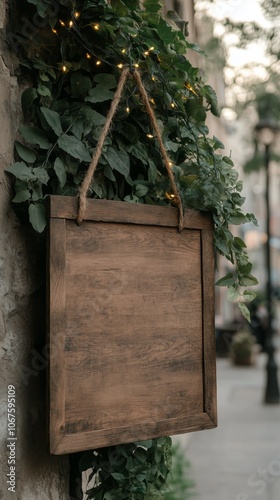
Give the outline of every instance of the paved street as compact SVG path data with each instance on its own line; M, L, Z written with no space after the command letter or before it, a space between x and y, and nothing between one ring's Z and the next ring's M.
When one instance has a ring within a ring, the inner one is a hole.
M232 365L229 359L217 359L218 391L218 415L219 421L217 429L199 432L179 437L186 453L186 457L192 462L191 476L196 483L197 500L280 500L280 405L263 405L263 399L266 376L265 364L267 357L263 354L258 354L256 366L252 367L236 367ZM280 357L278 353L278 373L280 385Z

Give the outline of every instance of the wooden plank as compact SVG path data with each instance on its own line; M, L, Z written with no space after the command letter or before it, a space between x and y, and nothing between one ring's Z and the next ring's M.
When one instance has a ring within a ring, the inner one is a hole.
M215 329L214 322L214 308L215 304L214 283L214 259L213 236L213 231L203 230L201 233L202 255L202 278L203 282L202 286L203 294L203 322L204 364L204 400L205 410L213 422L216 427L217 423L217 411L216 388L216 352L215 337L213 333Z
M49 275L48 279L49 285L49 347L50 351L49 370L49 378L50 424L49 428L50 436L50 452L54 454L63 435L65 424L65 363L64 348L66 331L65 330L65 308L66 286L65 267L66 245L66 221L63 219L51 219L49 223L50 238L49 243Z
M213 270L214 262L211 221L195 213L194 228L185 229L181 234L177 233L177 209L166 207L146 207L128 203L91 200L94 220L85 220L78 228L71 214L71 198L52 197L50 203L50 249L50 340L51 352L50 375L50 429L51 453L60 454L128 442L216 427L216 416ZM192 211L187 223L192 224Z
M117 222L131 224L164 226L177 227L178 223L178 211L177 207L148 205L105 200L88 199L86 213L84 221ZM77 216L77 198L73 197L54 196L50 196L48 200L50 217L76 220ZM184 228L203 229L212 229L213 225L212 220L209 214L186 209L184 220Z
M108 446L108 442L114 442L116 445L131 442L131 426L127 426L123 428L113 428L91 432L91 431L81 433L65 434L57 446L55 454L65 454L65 449L70 450L66 453L74 453L81 450L85 450ZM147 435L153 438L210 429L217 427L206 413L199 413L190 417L186 417L170 420L165 420L161 422L146 422L137 426L134 430L135 441L142 441L147 439Z

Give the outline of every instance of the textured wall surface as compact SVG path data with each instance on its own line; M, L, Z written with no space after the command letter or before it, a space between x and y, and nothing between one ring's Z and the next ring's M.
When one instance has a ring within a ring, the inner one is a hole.
M6 32L5 28L8 15L8 5L4 0L0 0L0 182L0 364L1 397L0 414L1 455L0 499L41 500L69 500L68 491L68 458L51 456L47 454L45 391L45 370L47 362L44 347L45 322L44 317L44 259L43 252L44 242L37 240L32 232L26 227L21 225L15 216L11 207L11 190L10 181L4 172L4 168L13 162L13 145L16 131L21 120L20 101L20 89L14 73L17 63L5 43ZM15 386L16 413L10 413L10 430L8 426L8 385ZM9 430L14 433L13 424L14 416L16 420L15 432L16 436L9 435ZM12 480L15 472L15 489ZM9 491L9 487L16 491Z

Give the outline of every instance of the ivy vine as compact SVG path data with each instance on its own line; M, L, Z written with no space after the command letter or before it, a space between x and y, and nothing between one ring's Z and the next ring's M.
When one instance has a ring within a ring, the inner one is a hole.
M251 273L252 266L248 258L245 243L231 232L230 225L256 221L254 215L243 213L242 184L230 158L220 153L224 146L217 137L210 138L205 121L208 112L219 115L217 98L213 89L203 81L198 68L193 67L188 59L189 50L201 52L196 44L188 42L182 32L173 28L162 16L160 3L156 0L144 0L140 8L138 0L21 0L18 4L16 31L6 36L20 61L20 77L25 86L22 96L24 123L19 130L19 140L15 142L16 162L6 169L14 178L14 206L21 220L29 220L36 231L43 232L46 224L44 199L50 194L76 196L94 151L122 70L126 67L139 69L160 127L165 147L168 152L177 184L185 207L211 212L214 223L215 249L233 264L232 271L216 283L228 287L228 298L238 301L240 309L248 319L249 315L245 302L253 299L255 294L245 288L258 283ZM138 203L166 205L172 203L169 182L150 122L133 79L129 79L110 134L106 139L101 158L89 194L92 197ZM139 471L137 482L130 480L129 472L103 472L102 460L113 466L108 450L91 455L91 466L100 479L93 488L98 489L99 499L122 498L160 498L160 484L166 473L156 476L168 442L155 440L149 447L130 445L114 449ZM127 483L131 489L126 497L118 493ZM145 474L141 468L146 459L148 464ZM152 453L155 461L152 466L148 459ZM25 21L28 17L28 30Z

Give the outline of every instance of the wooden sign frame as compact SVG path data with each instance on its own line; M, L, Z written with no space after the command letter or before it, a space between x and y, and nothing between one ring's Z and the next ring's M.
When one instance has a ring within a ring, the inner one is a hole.
M213 224L210 216L190 210L185 212L184 229L180 234L177 230L178 212L176 208L89 199L85 219L79 227L76 223L77 200L71 197L51 196L49 200L48 258L48 327L50 355L48 383L50 454L65 454L84 450L217 427L216 390L216 367L214 321L214 275Z

